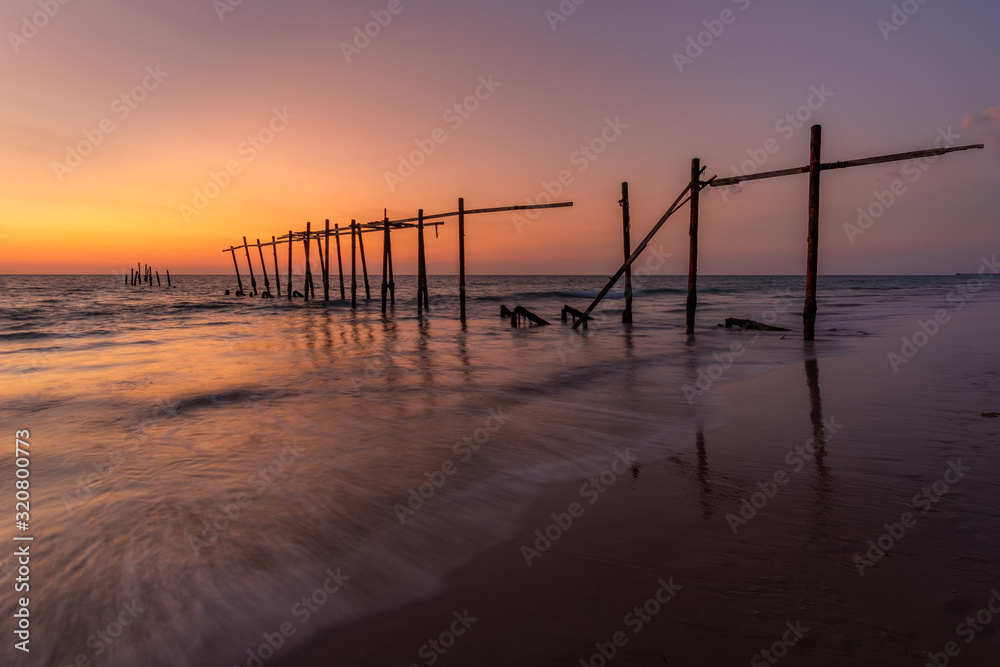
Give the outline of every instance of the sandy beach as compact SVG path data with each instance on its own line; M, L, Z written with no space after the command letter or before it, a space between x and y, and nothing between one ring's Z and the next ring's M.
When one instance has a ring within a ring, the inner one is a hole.
M1000 651L995 625L985 623L1000 606L1000 534L994 481L1000 469L1000 421L982 416L999 408L995 390L999 369L989 341L998 316L997 303L984 301L960 312L897 375L887 359L918 324L906 319L882 335L854 338L842 353L811 362L786 364L746 380L721 385L713 390L728 408L727 424L692 436L688 450L621 475L591 505L587 479L547 487L521 518L517 535L452 574L442 594L332 630L301 649L268 663L278 665L769 665L922 665L936 658L939 664L988 665ZM577 503L579 514L565 530L555 527ZM869 561L870 541L885 548L885 556ZM476 619L467 628L454 620L465 613ZM537 530L555 538L545 551Z

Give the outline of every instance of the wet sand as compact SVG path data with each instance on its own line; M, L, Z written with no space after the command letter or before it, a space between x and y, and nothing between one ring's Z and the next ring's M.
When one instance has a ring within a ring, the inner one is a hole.
M547 487L526 513L516 535L452 574L443 593L333 630L292 652L286 648L263 664L280 665L767 665L924 665L933 653L954 665L993 665L1000 649L993 612L983 613L1000 584L1000 522L994 483L1000 470L1000 421L981 414L1000 411L1000 359L990 344L1000 310L993 301L960 312L896 374L885 356L916 330L915 319L882 336L858 337L849 353L780 367L752 378L711 388L712 397L729 406L727 424L690 437L690 447L666 460L642 462L599 494L585 479ZM888 528L898 532L904 519L909 524L878 561L859 561ZM527 566L524 547L539 547L537 529L559 536ZM553 516L571 511L578 515L567 530L552 528ZM761 505L745 524L737 522L743 500Z

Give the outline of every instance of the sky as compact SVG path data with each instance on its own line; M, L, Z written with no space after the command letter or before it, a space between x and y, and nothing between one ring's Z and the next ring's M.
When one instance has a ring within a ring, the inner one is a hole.
M709 178L807 165L811 124L823 125L823 161L837 161L946 145L985 144L984 150L953 153L929 163L904 162L822 173L820 272L830 274L949 274L972 271L1000 248L1000 75L1000 4L992 0L678 0L671 2L629 0L283 0L5 0L0 11L0 82L5 100L0 117L0 273L109 273L143 262L176 273L230 273L233 261L222 249L318 225L360 222L454 211L461 196L469 209L572 200L574 207L538 212L530 218L506 213L469 216L465 240L471 274L610 274L622 263L621 182L630 182L633 245L644 236L688 182L692 158L701 158ZM807 176L799 175L704 191L701 209L700 271L704 274L803 274L806 266ZM688 212L685 207L653 239L658 274L687 272ZM428 272L452 275L458 271L457 227L452 219L427 239ZM416 273L416 232L403 229L392 236L397 274ZM369 234L365 248L378 265L382 235Z

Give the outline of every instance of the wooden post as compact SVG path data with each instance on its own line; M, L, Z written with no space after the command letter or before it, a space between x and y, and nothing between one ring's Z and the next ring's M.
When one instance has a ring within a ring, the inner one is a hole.
M266 271L266 265L263 256L261 243L259 237L257 240L257 245L262 268L262 271L265 283L265 291L264 293L270 296L270 285L268 275Z
M809 180L808 246L806 288L806 294L803 314L804 326L804 340L813 342L815 334L815 325L817 310L817 281L818 259L820 187L822 130L820 125L814 125L811 129L811 138Z
M244 291L240 274L237 261L235 255L235 249L232 245L230 249L238 282L238 288L241 295L244 294Z
M465 254L465 219L464 198L459 198L458 203L458 223L459 245L459 285L460 307L460 320L463 325L466 323L466 277Z
M137 266L135 276L135 281L133 285L138 284L136 283L141 284L141 269L142 271L141 263L137 263Z
M357 285L356 266L357 244L357 228L356 221L352 219L351 224L351 303L352 309L357 307Z
M272 246L274 265L274 269L276 284L277 297L281 297L280 276L276 246L277 245L275 236L272 236Z
M345 292L342 255L341 252L341 244L339 238L339 224L335 223L335 237L338 263L339 279L341 299L342 300L346 299Z
M293 277L293 234L292 230L289 230L288 239L288 277L287 284L288 300L292 301L294 292Z
M324 302L329 302L329 236L330 232L329 223L329 219L326 219L325 224L325 236L324 249L325 259L323 269L324 298Z
M358 225L358 247L360 255L363 273L366 297L366 301L371 299L370 289L370 285L363 242L363 234L360 225Z
M418 221L417 225L418 235L418 273L417 288L418 314L421 314L425 307L429 308L426 295L427 289L427 284L425 254L423 209L418 210Z
M156 272L157 286L161 286L160 278L157 270Z
M249 268L253 296L257 296L258 292L257 290L257 286L254 274L252 267L252 263L249 252L247 240L245 236L243 237L244 243L244 247Z
M691 166L691 179L690 220L689 235L690 239L689 266L686 311L686 331L688 335L694 334L695 326L695 318L697 303L697 274L698 252L698 231L699 219L701 162L699 158L693 158Z
M624 259L626 262L631 254L630 233L630 209L628 183L623 181L622 186L622 198L620 203L623 211L623 225ZM625 304L625 309L622 315L622 322L626 324L631 324L633 320L632 309L633 296L632 292L631 269L629 265L625 272L625 286L624 290Z
M309 290L312 282L310 266L310 260L309 251L311 231L311 222L307 222L306 233L304 239L305 265L304 299L304 301L309 301Z
M390 305L395 305L395 288L393 262L391 240L391 229L390 232L387 236L388 242L388 261L389 283Z
M319 232L317 232L316 247L321 269L321 277L325 277L327 273L327 268L324 259L324 254ZM315 289L313 286L312 291L313 298L315 298ZM325 300L329 300L326 297Z
M390 234L389 229L389 221L386 213L384 218L383 227L383 260L382 275L381 298L381 311L384 316L387 311L388 283L389 279L388 271Z
M126 285L134 285L134 270L130 268L130 275L126 282Z

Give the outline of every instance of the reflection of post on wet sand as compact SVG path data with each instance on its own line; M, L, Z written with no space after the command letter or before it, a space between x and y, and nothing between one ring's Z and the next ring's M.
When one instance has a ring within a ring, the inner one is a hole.
M816 493L814 519L814 526L821 535L827 535L831 517L831 504L833 492L832 476L825 460L827 454L826 427L823 421L823 408L819 382L819 367L817 358L805 359L805 370L810 398L810 419L812 427L816 482L815 487Z
M703 429L700 425L696 437L697 461L696 478L699 488L699 503L702 508L702 515L704 520L710 520L714 514L714 510L712 506L713 491L709 477L709 469L705 438Z

